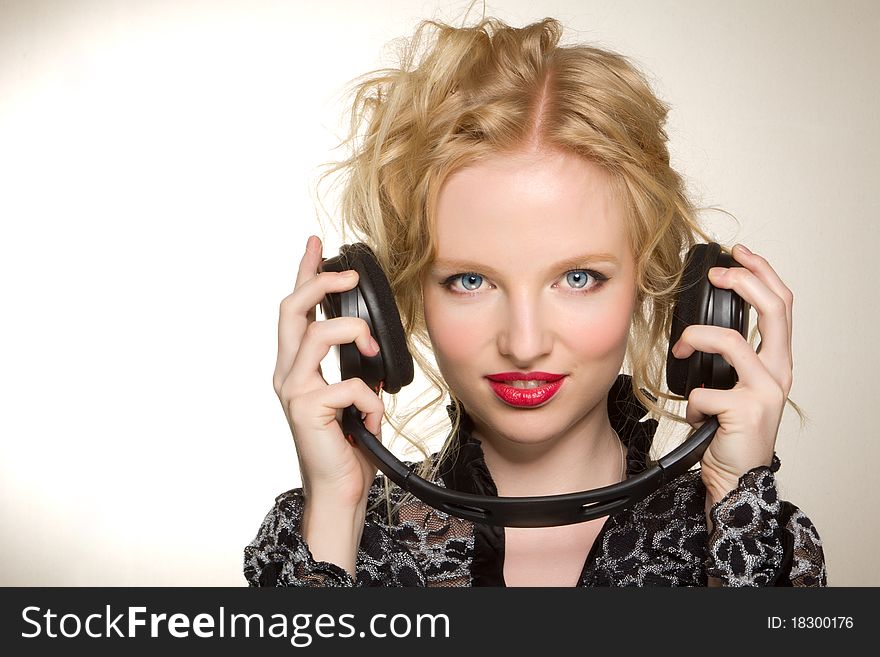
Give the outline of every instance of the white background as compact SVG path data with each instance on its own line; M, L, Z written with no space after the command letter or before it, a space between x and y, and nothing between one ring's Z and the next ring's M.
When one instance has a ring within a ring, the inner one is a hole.
M468 2L356 1L27 1L0 1L0 555L0 585L243 585L242 554L277 494L299 484L292 438L271 386L279 301L291 291L307 235L320 232L312 187L320 164L335 157L345 84L356 75L392 62L388 41L409 35L422 17L460 21ZM743 242L767 258L794 292L795 398L811 418L803 431L792 411L785 414L778 444L782 493L811 516L824 540L831 585L877 585L878 430L869 415L876 410L877 335L878 151L880 5L871 1L671 2L528 0L490 3L486 12L518 25L551 15L569 27L566 39L613 48L633 58L647 72L658 95L672 105L668 129L673 156L699 203L733 212L742 228L717 213L708 219L720 240ZM325 256L339 245L330 233Z

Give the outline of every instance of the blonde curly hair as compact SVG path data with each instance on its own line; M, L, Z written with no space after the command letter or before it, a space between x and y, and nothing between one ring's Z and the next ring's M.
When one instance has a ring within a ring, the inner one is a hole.
M652 415L684 423L684 418L666 409L668 400L682 401L665 387L665 365L673 306L682 279L683 256L694 243L715 241L700 228L682 178L671 166L664 125L670 108L655 96L644 76L624 55L586 45L560 46L563 27L551 17L517 29L496 18L484 18L471 27L455 27L433 20L421 21L411 39L399 41L399 66L370 72L354 80L349 133L344 143L352 155L327 167L319 182L339 174L342 185L339 211L344 239L363 242L372 248L386 274L399 309L410 352L437 394L426 404L397 419L395 402L386 405L385 419L401 437L420 448L424 457L418 474L429 478L436 475L436 466L419 437L409 436L405 427L413 417L449 398L457 408L458 402L431 361L432 348L424 319L421 280L436 254L434 217L438 194L449 174L487 155L514 152L531 143L572 152L603 166L626 205L627 233L636 264L637 302L627 346L625 368L631 372L633 393ZM446 453L458 428L455 420L439 455Z

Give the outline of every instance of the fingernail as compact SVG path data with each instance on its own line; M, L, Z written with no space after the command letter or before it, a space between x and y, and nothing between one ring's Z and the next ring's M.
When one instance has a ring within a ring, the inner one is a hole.
M727 272L727 269L722 267L713 267L708 272L709 276L717 280L723 279Z
M373 337L371 337L370 340L370 344L374 353L378 353L380 349L379 345Z
M347 278L353 278L356 272L353 270L346 270L342 272L341 271L341 276L343 276Z
M740 250L747 255L753 255L753 254L747 247L742 244L738 244L735 246L739 247Z

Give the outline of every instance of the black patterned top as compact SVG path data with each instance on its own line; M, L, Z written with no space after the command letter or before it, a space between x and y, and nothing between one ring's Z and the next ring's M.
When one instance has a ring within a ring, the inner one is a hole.
M775 454L772 465L753 469L741 476L738 486L710 509L714 530L708 534L705 510L705 489L698 470L692 470L671 481L630 508L607 517L583 565L578 586L706 586L708 576L719 578L725 586L825 586L827 582L822 542L812 522L798 507L778 498L775 475L780 463ZM368 511L356 559L356 578L335 564L315 560L299 530L305 502L300 488L279 495L252 542L244 549L244 574L250 586L503 586L504 529L460 519L435 509L411 497L388 523L383 504L374 505L385 496L384 475L378 474L369 492ZM609 393L608 406L610 423L627 447L627 474L635 475L652 465L648 456L658 421L645 418L646 410L632 393L630 376L620 375ZM462 411L461 428L456 437L459 449L442 464L435 483L465 492L498 495L477 440L472 437L473 421ZM391 504L403 498L401 488L390 484ZM454 406L446 407L452 420Z

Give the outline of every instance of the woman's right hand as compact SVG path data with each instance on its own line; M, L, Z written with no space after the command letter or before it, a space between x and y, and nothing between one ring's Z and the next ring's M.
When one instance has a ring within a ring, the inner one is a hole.
M365 428L380 439L384 405L380 397L358 377L329 385L322 375L320 363L333 345L354 342L361 353L367 356L374 356L380 351L363 318L341 317L317 322L315 309L327 293L354 289L359 279L356 271L317 273L322 259L322 245L319 238L311 236L300 264L294 291L282 300L280 307L277 360L273 380L273 386L285 412L295 442L306 499L319 500L322 506L337 506L341 509L362 509L377 469L357 448L346 440L339 421L343 409L353 404L365 415Z

